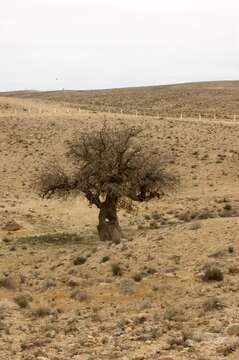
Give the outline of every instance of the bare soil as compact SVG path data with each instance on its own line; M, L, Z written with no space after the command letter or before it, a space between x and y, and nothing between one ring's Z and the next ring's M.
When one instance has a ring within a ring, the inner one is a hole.
M58 92L54 96L42 93L20 94L0 96L0 358L10 360L86 360L111 359L208 360L237 359L239 355L239 252L238 229L239 205L239 148L238 144L239 121L224 118L229 109L236 111L236 100L237 83L203 84L178 87L166 88L169 104L172 91L178 93L176 102L186 109L185 97L192 97L190 114L198 112L199 108L194 99L207 85L208 92L220 94L227 106L213 103L222 116L215 119L187 120L101 113L104 108L86 104L86 94L77 93L70 95ZM145 142L154 144L170 161L170 170L182 179L177 189L163 198L140 205L132 214L120 210L120 219L124 235L123 241L118 245L99 242L96 229L98 212L81 197L64 199L40 199L34 187L35 179L47 161L58 161L67 166L64 156L66 142L76 131L101 125L105 118L110 122L137 124L145 127ZM122 105L130 113L133 97L143 110L148 99L148 88L93 93L88 97L97 101L104 93L102 105L108 95L113 105L116 95L122 97L119 105L114 105L117 111ZM88 109L67 114L64 109L66 100L74 106L82 98ZM204 274L209 269L220 271L224 277L205 281ZM212 112L206 94L200 108L205 104L205 112ZM150 96L154 99L154 89L150 88ZM155 100L161 91L155 88Z

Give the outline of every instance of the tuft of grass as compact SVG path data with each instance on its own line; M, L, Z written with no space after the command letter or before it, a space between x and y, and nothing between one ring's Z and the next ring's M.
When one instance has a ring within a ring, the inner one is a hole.
M122 275L122 271L121 267L118 263L114 263L111 265L111 269L114 276L120 276Z
M110 257L106 255L107 256L103 256L101 260L101 263L104 263L110 260Z
M88 239L88 237L84 237L80 234L74 233L46 233L48 234L37 235L22 237L18 238L18 243L33 243L37 244L44 243L54 244L59 245L57 244L74 243L78 244L80 243L89 245L91 242L92 244L96 242L94 237L94 241L93 242L93 238Z
M17 305L21 308L27 308L29 305L29 301L33 300L32 299L30 295L22 293L17 293L14 299Z
M32 315L36 318L40 318L48 316L52 314L52 310L49 306L45 305L40 305L42 306L39 306L32 310Z
M142 281L142 280L145 275L143 272L137 272L139 273L135 273L132 278L134 278L132 279L136 282L138 282Z
M224 275L222 271L219 268L215 267L209 267L209 268L205 270L204 274L202 276L202 280L206 282L215 281L223 281L224 277Z
M75 258L73 262L75 266L76 265L81 265L85 263L86 262L86 258L82 256L79 256Z

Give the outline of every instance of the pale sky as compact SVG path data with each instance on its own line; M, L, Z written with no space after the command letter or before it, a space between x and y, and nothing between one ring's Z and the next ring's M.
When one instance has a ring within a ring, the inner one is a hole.
M29 89L49 90L56 89L88 89L161 84L210 80L230 79L235 80L239 79L239 0L234 0L0 0L0 90Z

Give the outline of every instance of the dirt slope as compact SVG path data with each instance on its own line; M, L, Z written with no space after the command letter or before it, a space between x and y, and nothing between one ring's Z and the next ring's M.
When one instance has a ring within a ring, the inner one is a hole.
M215 116L221 118L228 118L234 115L239 115L239 81L220 81L216 82L191 83L163 86L156 86L129 88L89 91L59 91L45 92L29 91L6 93L0 93L1 96L17 97L23 99L32 99L60 103L73 107L96 111L103 111L120 112L121 110L126 113L135 113L136 110L142 114L166 116L180 116L181 112L185 116L189 116L194 117L200 114L205 117L211 118Z
M238 143L239 122L222 119L217 120L185 121L125 115L96 114L85 111L68 114L62 111L62 103L46 103L41 99L20 99L1 97L0 102L0 240L0 358L12 360L67 360L103 359L220 360L237 356L239 328L238 311L239 250L238 233L239 199L239 147ZM34 189L32 180L49 158L57 159L64 164L65 141L77 130L99 126L106 117L109 122L140 124L145 127L145 142L152 143L168 156L171 170L180 176L181 182L177 190L160 201L153 201L141 206L135 214L119 213L125 237L120 245L103 244L98 241L96 230L97 210L89 207L83 198L63 200L40 200ZM202 277L208 267L215 267L223 273L223 281L203 281ZM119 265L121 274L112 274L115 264ZM23 102L33 110L29 113L22 110ZM39 114L39 107L47 110ZM9 224L15 225L15 230L10 229Z

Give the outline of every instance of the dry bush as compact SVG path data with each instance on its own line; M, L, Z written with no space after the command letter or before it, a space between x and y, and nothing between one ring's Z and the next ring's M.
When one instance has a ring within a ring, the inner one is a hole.
M33 299L32 298L29 294L20 293L17 293L14 299L17 304L20 308L25 308L29 306L29 302Z
M224 277L224 275L222 271L219 268L215 267L208 267L205 271L203 275L202 276L202 280L206 282L215 281L223 281Z
M32 314L34 318L38 318L45 317L50 315L54 312L52 308L51 308L47 305L41 305L33 309L32 310Z
M111 266L112 274L115 276L121 276L122 274L122 270L121 266L117 263L113 263Z

